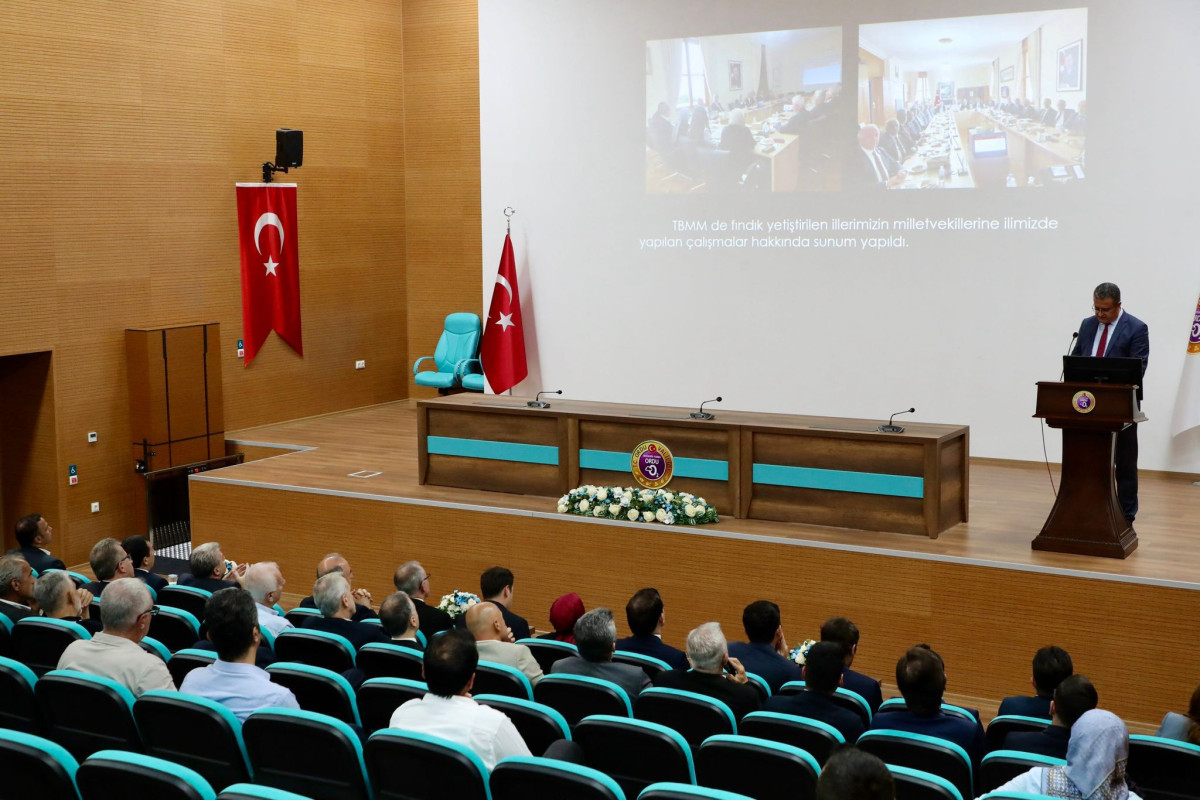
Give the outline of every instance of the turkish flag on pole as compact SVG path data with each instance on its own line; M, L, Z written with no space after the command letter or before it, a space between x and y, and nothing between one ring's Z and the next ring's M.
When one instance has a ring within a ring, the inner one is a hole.
M510 236L506 235L501 259L482 338L481 359L484 374L493 392L498 394L509 389L527 377L527 367L519 295L513 251Z
M249 365L273 329L297 352L302 354L296 199L296 184L259 184L236 184L242 291L245 364Z

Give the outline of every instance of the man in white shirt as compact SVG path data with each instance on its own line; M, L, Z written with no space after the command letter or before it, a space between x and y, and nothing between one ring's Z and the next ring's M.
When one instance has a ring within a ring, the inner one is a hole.
M475 752L490 771L498 761L510 756L530 756L529 749L510 719L498 710L476 703L470 696L479 657L474 639L467 631L451 630L431 638L424 656L424 676L430 691L422 698L407 701L394 712L390 721L390 727L434 736L461 744Z
M282 631L295 627L288 620L277 612L274 607L279 601L282 594L282 589L286 583L277 564L273 562L260 562L248 567L243 582L243 588L250 594L256 605L258 623L273 636L278 636Z
M483 602L469 608L466 614L466 627L475 639L480 660L497 663L513 667L521 671L535 685L543 676L543 671L527 646L512 642L513 636L511 629L506 625L501 609L491 602Z
M136 578L121 578L107 584L101 596L101 620L104 628L91 639L72 642L64 651L58 663L58 669L82 672L112 679L125 686L137 697L149 690L176 690L173 680L162 659L143 650L138 643L146 636L153 616L157 611L146 585Z

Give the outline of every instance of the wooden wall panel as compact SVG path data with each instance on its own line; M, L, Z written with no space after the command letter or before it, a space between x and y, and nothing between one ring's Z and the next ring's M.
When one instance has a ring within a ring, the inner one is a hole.
M499 562L516 573L515 610L541 629L548 628L548 607L559 594L578 590L587 607L610 606L625 636L624 603L641 586L656 586L665 597L667 624L664 639L681 647L687 631L703 621L718 620L730 640L743 638L739 613L751 601L766 597L779 602L790 642L817 637L822 620L839 613L854 619L862 631L857 667L892 684L896 660L909 645L928 641L947 661L950 692L985 699L1027 693L1031 658L1037 648L1054 642L1070 650L1078 670L1096 683L1102 705L1133 722L1153 723L1184 702L1194 685L1193 654L1187 644L1200 638L1199 594L1187 590L691 534L659 527L592 524L574 520L497 514L192 481L191 492L195 541L219 538L230 557L240 561L278 560L292 592L304 592L317 560L332 549L346 554L355 567L356 581L379 599L391 590L392 570L407 559L418 558L434 576L432 591L439 596L456 588L476 591L479 573Z
M129 453L123 329L210 319L221 321L226 425L233 429L407 397L408 367L403 16L399 0L342 3L329 0L178 0L130 4L112 0L8 1L0 18L0 272L0 354L55 350L58 466L80 464L80 486L63 486L56 548L70 564L84 561L92 543L103 535L127 536L140 494ZM300 358L273 335L249 369L235 355L242 328L234 182L260 180L262 162L274 158L274 129L301 128L306 137L305 167L279 179L297 182L305 356ZM464 168L478 184L477 156ZM102 514L89 513L92 500L102 501ZM85 443L91 429L100 433L98 444ZM355 372L356 359L366 359L367 370Z
M56 529L59 524L57 445L55 430L55 402L53 354L48 351L28 354L0 357L0 481L4 482L0 495L0 513L5 521L0 538L4 551L17 546L13 531L13 522L27 513L41 513ZM56 550L60 547L56 541L50 546ZM60 480L66 481L65 467Z

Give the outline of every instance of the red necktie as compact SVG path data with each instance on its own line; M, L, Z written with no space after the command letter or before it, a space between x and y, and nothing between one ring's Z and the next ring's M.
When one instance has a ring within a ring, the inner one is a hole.
M1109 324L1105 322L1103 331L1097 348L1096 355L1098 357L1103 357L1106 349Z

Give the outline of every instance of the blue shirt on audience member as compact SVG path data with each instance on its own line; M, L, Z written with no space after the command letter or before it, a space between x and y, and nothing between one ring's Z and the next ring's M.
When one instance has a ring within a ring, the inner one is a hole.
M178 691L212 700L226 706L242 723L254 711L268 707L300 708L292 691L272 682L267 672L253 665L218 660L207 666L191 670L184 679Z

